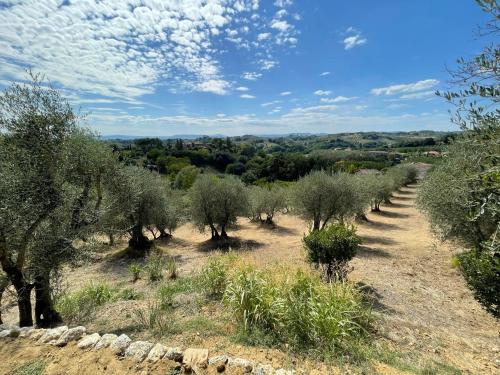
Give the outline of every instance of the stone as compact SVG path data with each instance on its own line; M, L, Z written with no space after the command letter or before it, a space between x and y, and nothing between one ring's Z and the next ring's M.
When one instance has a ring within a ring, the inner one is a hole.
M67 345L70 341L74 341L78 340L83 336L84 336L86 332L86 328L82 326L79 326L69 329L63 333L57 341L56 340L55 346L63 346Z
M164 357L164 358L178 362L182 362L183 360L183 353L181 349L177 347L167 347L166 349L166 353Z
M19 328L14 328L10 330L10 332L9 337L14 338L15 338L19 337L21 332Z
M163 358L167 352L167 348L163 345L159 343L155 344L147 356L147 361L152 362L156 362Z
M208 365L208 358L209 354L208 349L202 349L188 348L183 354L183 360L182 362L185 367L190 367L194 369L201 368L206 368Z
M258 375L272 375L274 374L274 370L272 366L268 365L259 364L253 367L253 374Z
M10 337L11 330L9 329L5 329L0 332L0 338Z
M20 332L19 337L26 338L30 337L31 333L36 329L33 327L23 327L19 329Z
M93 349L98 350L109 347L117 338L118 336L115 334L103 334L98 342Z
M291 370L279 369L274 372L274 375L294 375L297 373L293 370Z
M62 326L55 328L51 329L47 329L44 333L38 340L37 344L49 343L49 342L58 340L62 334L68 330L68 326Z
M28 332L27 337L31 339L36 341L40 339L44 334L46 330L47 329L40 328L42 329L34 329Z
M132 340L131 340L127 335L123 334L119 336L118 336L115 341L110 344L110 346L109 346L116 355L123 355L123 354L130 344Z
M218 365L217 365L216 369L218 373L221 373L225 371L226 367L226 365L224 364L220 364Z
M142 362L147 356L153 347L154 346L152 343L144 341L137 341L130 343L130 344L126 349L124 353L125 356L134 358L137 362Z
M97 333L93 333L93 334L85 336L78 342L77 346L81 349L86 349L93 348L97 343L100 339L100 335Z
M221 355L217 356L209 358L208 363L210 365L214 365L227 364L229 361L229 357L226 355Z
M246 372L250 372L252 371L254 364L253 362L242 358L229 358L228 363L229 366L240 367L241 367L245 368Z

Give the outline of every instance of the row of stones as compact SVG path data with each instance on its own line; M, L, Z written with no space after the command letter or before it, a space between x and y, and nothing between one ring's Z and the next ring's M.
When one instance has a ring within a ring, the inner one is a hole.
M275 369L268 365L258 364L242 358L235 358L224 355L209 358L209 353L207 349L198 349L190 348L183 351L176 347L167 347L159 343L154 344L146 341L133 341L126 335L105 334L101 335L97 333L86 334L86 328L82 326L70 328L65 326L49 329L38 329L31 327L9 327L0 325L0 338L8 337L13 338L21 337L33 340L38 344L47 344L62 347L73 341L78 341L77 348L91 350L100 350L108 347L115 355L128 357L138 362L146 361L154 363L163 359L175 361L181 363L186 369L195 371L206 368L210 365L216 366L218 372L224 372L227 367L241 367L245 372L259 375L296 375L295 370Z

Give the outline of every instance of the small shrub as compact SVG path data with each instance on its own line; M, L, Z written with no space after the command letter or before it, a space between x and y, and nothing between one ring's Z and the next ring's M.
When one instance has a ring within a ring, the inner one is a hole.
M159 306L164 310L168 310L173 308L174 301L174 297L177 293L176 286L175 284L167 283L165 283L158 288L157 294L157 298Z
M346 278L348 270L347 266L349 261L353 258L361 241L360 237L356 235L356 231L353 226L349 227L342 224L333 224L322 230L315 230L303 238L304 245L307 251L307 260L317 267L322 268L323 276L326 281L338 280L342 280Z
M142 298L143 298L143 293L140 292L132 288L125 288L121 290L120 290L117 296L119 298L117 299L126 300L138 300Z
M174 332L175 328L175 324L173 323L171 315L166 313L159 303L153 302L146 307L141 309L137 309L133 311L133 317L135 322L143 329L147 329L156 337L161 337L166 336Z
M163 279L163 271L165 267L165 260L163 256L159 255L152 255L148 257L145 267L145 270L148 276L148 278L151 282L155 282Z
M500 317L500 256L493 254L488 251L469 251L459 255L460 268L469 286L472 290L476 299L491 313L496 317Z
M129 273L132 275L132 281L135 282L139 279L140 279L140 276L143 270L140 264L135 262L129 265L128 268Z
M90 320L98 307L103 305L113 299L116 294L116 290L112 289L105 283L91 283L77 292L61 295L56 301L55 308L62 315L64 319L70 322L77 321L83 321Z
M212 298L221 298L226 288L227 282L227 277L228 277L225 264L218 258L211 258L207 264L202 269L199 278L199 282L200 288L207 297Z
M167 271L170 279L175 279L178 277L177 264L174 258L172 257L171 257L167 260L166 269Z

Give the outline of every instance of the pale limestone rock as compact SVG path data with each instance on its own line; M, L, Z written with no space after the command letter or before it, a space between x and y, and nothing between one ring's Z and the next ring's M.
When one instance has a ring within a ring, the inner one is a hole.
M137 341L130 343L130 344L125 351L125 356L134 358L137 362L142 362L147 356L153 347L153 344L149 342L143 341Z
M68 330L68 326L62 326L55 328L51 329L47 329L42 336L38 339L38 344L49 343L49 342L58 340L62 334Z
M167 347L166 349L166 353L164 357L164 358L178 362L182 362L183 354L182 350L180 348L176 347Z
M119 336L118 336L116 340L109 345L111 346L109 346L113 352L117 355L123 355L123 354L130 344L132 340L127 336L127 335L123 334Z
M70 341L74 341L78 340L83 336L85 335L86 329L86 328L82 326L78 326L73 328L69 329L62 334L55 344L57 346L63 346L67 345Z
M167 352L167 348L163 345L159 343L155 344L147 356L147 361L152 362L156 362L163 358Z
M93 348L97 343L100 339L100 335L97 333L93 333L93 334L85 336L80 340L77 346L81 349L86 349Z
M182 362L185 367L189 367L193 369L202 368L206 368L208 365L208 358L209 354L208 349L201 349L190 348L183 352L183 357L183 362Z
M94 350L98 350L109 347L118 337L116 334L104 334L99 341L95 346Z

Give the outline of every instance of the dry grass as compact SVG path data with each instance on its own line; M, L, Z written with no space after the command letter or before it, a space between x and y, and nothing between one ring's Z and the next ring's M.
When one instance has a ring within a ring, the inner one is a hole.
M495 362L499 353L498 333L500 325L475 302L458 271L450 265L454 249L450 245L438 243L431 235L426 220L414 207L415 187L409 187L396 194L392 205L385 206L382 213L369 213L369 222L358 225L359 233L364 240L361 250L352 263L354 270L349 279L364 285L373 298L374 306L380 317L380 337L376 342L387 343L395 350L450 363L470 373L492 374L498 372ZM161 340L167 344L210 347L213 353L226 353L260 361L277 366L298 365L322 373L326 370L318 364L272 348L254 348L234 343L231 339L235 332L218 302L200 302L202 295L189 291L185 284L173 299L177 306L171 314L177 326ZM100 261L66 272L68 283L73 291L79 289L90 281L103 281L116 288L133 287L145 296L140 300L112 302L100 308L89 330L125 332L137 339L152 337L134 323L133 311L146 307L156 296L156 291L161 283L152 284L144 277L133 283L128 269L128 261L117 256L126 245L126 238L112 248L106 248ZM236 238L238 261L259 268L275 264L307 268L301 240L308 227L304 221L291 215L281 215L276 218L278 227L272 229L241 219L238 228L228 233ZM210 250L207 234L201 234L188 224L178 229L171 241L156 243L160 250L175 258L179 279L164 282L180 283L191 278L194 273L200 270L214 252ZM379 364L375 366L380 373L397 373L393 366ZM4 315L6 321L16 321L15 310Z

